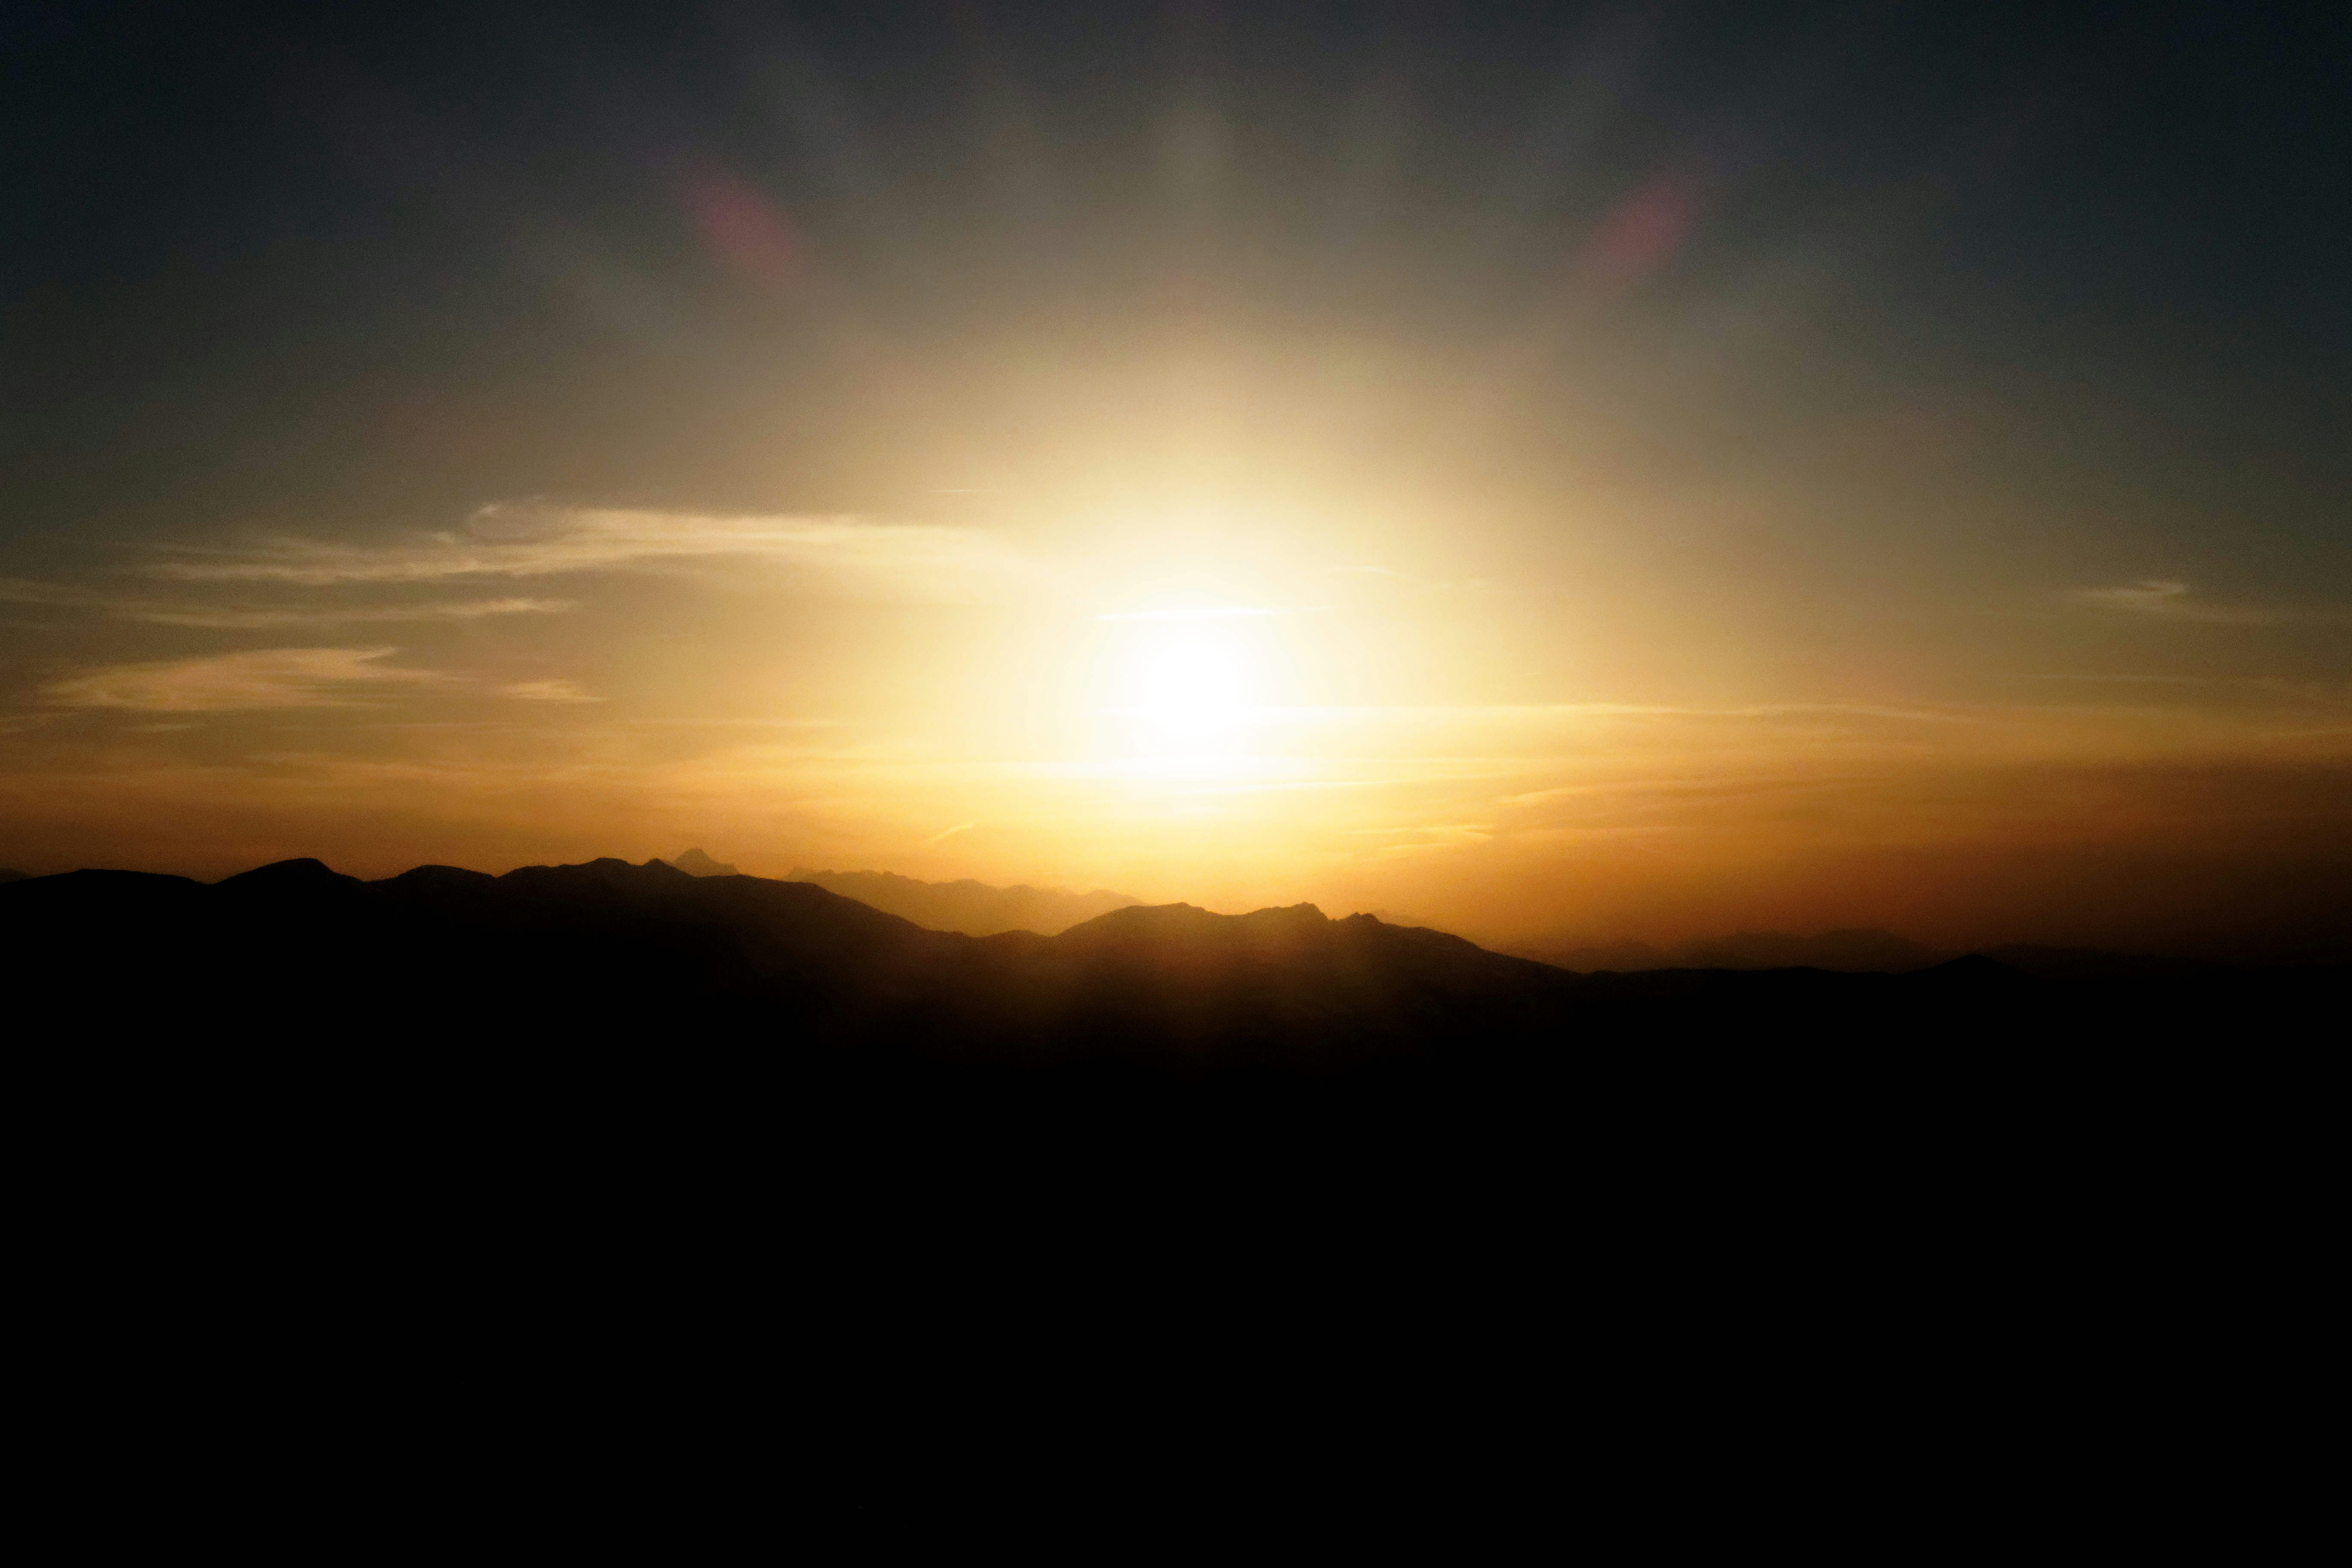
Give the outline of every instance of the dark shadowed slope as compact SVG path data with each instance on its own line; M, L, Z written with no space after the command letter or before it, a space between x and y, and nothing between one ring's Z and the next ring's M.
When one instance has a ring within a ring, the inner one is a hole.
M1811 968L1854 973L1904 973L1927 968L1950 957L1884 930L1851 929L1804 936L1775 931L1738 933L1662 949L1638 941L1574 948L1525 947L1526 955L1580 973L1612 972L1626 973L1671 968L1749 970Z
M1181 904L1122 909L1074 928L1040 947L1041 963L1086 988L1082 1011L1117 1026L1202 1044L1272 1047L1286 1040L1342 1041L1370 1047L1402 1047L1431 1039L1542 1036L1563 1026L1574 979L1545 965L1496 954L1443 933L1390 926L1365 913L1333 921L1310 904L1227 917Z
M1492 1300L1549 1301L1545 1279L1583 1266L1566 1300L1629 1288L1631 1317L1725 1308L1743 1319L1801 1274L1852 1270L1827 1318L1842 1337L1893 1288L1948 1294L1971 1238L2029 1235L2053 1258L2091 1260L2116 1228L2115 1183L2138 1182L2155 1257L2175 1258L2184 1215L2241 1236L2285 1194L2318 1192L2336 1042L2309 1021L2332 1017L2341 976L2326 972L2050 982L1980 956L1905 975L1681 971L1579 976L1435 932L1298 906L1226 917L1183 905L1119 909L1055 936L935 932L814 886L605 860L490 875L432 865L370 884L294 860L207 886L179 878L92 870L0 885L0 944L18 1018L6 1060L60 1214L102 1191L110 1216L184 1205L190 1257L209 1258L224 1215L282 1207L303 1239L353 1234L354 1216L434 1193L425 1230L471 1237L484 1257L522 1256L563 1215L604 1279L616 1223L664 1240L694 1235L698 1256L792 1269L827 1248L850 1263L792 1277L791 1300L886 1278L915 1344L960 1314L1020 1223L1056 1215L1022 1268L1063 1280L1054 1320L1125 1321L1097 1270L1105 1244L1175 1230L1234 1258L1233 1302L1255 1302L1256 1279L1342 1237L1380 1265L1364 1288L1307 1332L1402 1290L1442 1299L1481 1268L1501 1270L1464 1343L1489 1331ZM1811 1253L1791 1235L1819 1214L1851 1214L1850 1233ZM1671 1360L1724 1331L1691 1317L1672 1335ZM1146 1300L1169 1278L1156 1241L1150 1271L1117 1289ZM1916 1273L1890 1274L1887 1247L1925 1237ZM1990 1219L1955 1227L1937 1217L1991 1194ZM1648 1299L1640 1292L1695 1258L1714 1262ZM1557 1346L1566 1309L1544 1307L1542 1343ZM2215 1208L2216 1181L2239 1183L2249 1201ZM116 1250L119 1224L79 1226Z
M1052 935L1111 910L1137 904L1138 900L1102 889L1084 894L1024 886L1000 889L969 879L950 883L933 883L879 871L835 872L795 868L788 879L810 882L932 929L983 936L1009 931L1025 931Z

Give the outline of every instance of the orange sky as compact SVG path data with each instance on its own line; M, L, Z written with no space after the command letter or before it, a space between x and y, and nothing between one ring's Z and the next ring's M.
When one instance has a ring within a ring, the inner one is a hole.
M1988 587L1895 616L1817 603L1800 583L1660 584L1566 546L1512 573L1473 534L1417 537L1409 521L1236 516L1231 510L1029 516L1020 499L995 495L922 519L712 515L541 505L488 508L445 531L348 539L239 535L188 539L125 568L0 588L47 642L45 668L7 724L6 858L34 872L101 862L214 876L299 853L369 876L434 859L484 868L702 847L758 874L804 865L1091 888L1233 910L1297 900L1385 910L1496 942L1676 940L1737 929L1885 925L1923 940L2193 941L2294 916L2313 867L2352 859L2352 699L2330 682L2197 673L2312 635L2313 616L2158 583ZM1596 534L1624 524L1586 503Z

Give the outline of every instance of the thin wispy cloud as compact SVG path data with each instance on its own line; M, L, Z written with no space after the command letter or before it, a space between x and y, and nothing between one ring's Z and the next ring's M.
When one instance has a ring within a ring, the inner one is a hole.
M95 602L91 595L76 589L19 578L0 578L0 603L36 605L50 605L78 607Z
M2274 624L2291 618L2286 611L2259 606L2219 605L2198 599L2189 583L2169 579L2148 579L2127 584L2076 590L2071 596L2078 603L2100 609L2176 621L2211 624L2258 625Z
M1381 860L1426 855L1476 847L1491 841L1496 829L1491 823L1440 823L1427 825L1360 827L1340 830L1343 835L1392 838L1396 840L1375 848L1371 858Z
M1383 592L1402 591L1444 595L1465 594L1490 595L1522 591L1524 584L1503 585L1483 578L1439 579L1374 564L1360 563L1328 566L1322 569L1323 576L1359 579L1363 589Z
M494 616L562 614L579 608L575 601L521 598L366 607L303 609L227 606L223 607L142 605L113 607L110 612L121 618L159 625L226 629L273 629L357 624L394 624L470 620Z
M572 680L556 679L506 683L496 689L500 696L515 700L567 703L597 702L604 700L583 690Z
M398 649L314 647L257 650L213 657L111 666L47 685L40 689L40 700L51 707L164 712L226 711L367 706L366 692L448 682L449 676L383 664Z
M825 591L856 598L971 604L1002 598L1040 576L1038 565L985 530L945 526L884 523L841 516L726 516L613 509L490 507L478 512L464 529L365 545L292 537L232 546L184 550L151 568L154 574L177 581L270 583L311 586L411 584L477 577L521 578L648 568L663 563L727 560L761 562L793 573Z
M1183 621L1259 618L1312 612L1314 607L1301 608L1273 606L1213 606L1146 610L1142 611L1103 613L1095 617L1101 621Z
M579 608L577 601L522 597L352 606L296 606L179 603L125 597L68 585L10 578L0 580L0 603L31 604L96 611L112 618L145 624L213 629L274 629L360 624L405 624L471 620L492 616L562 614Z

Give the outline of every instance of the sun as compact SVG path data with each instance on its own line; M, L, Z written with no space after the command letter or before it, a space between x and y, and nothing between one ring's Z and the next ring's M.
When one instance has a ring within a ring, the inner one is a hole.
M1310 656L1314 617L1296 606L1299 594L1189 584L1163 577L1151 591L1101 592L1049 655L1063 700L1064 742L1070 756L1115 767L1125 776L1170 780L1231 776L1281 739L1300 701L1301 670Z
M1167 635L1145 652L1139 663L1136 708L1148 725L1171 739L1202 740L1230 730L1241 720L1246 706L1248 677L1240 651L1226 639L1195 632Z

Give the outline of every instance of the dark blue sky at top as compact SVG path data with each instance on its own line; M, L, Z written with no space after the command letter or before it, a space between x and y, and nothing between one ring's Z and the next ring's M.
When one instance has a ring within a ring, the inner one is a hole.
M940 371L971 345L1033 330L1042 341L1150 344L1160 327L1384 335L1433 355L1513 338L1628 201L1664 184L1688 207L1689 229L1609 304L1610 364L1707 331L1708 309L1761 274L1831 280L1761 367L1691 397L1640 381L1572 393L1702 465L1774 448L1797 421L1903 386L1937 405L2011 408L2015 475L2108 473L2186 499L2168 528L2242 531L2255 555L2341 573L2352 463L2352 9L2341 5L1399 6L16 6L0 25L0 449L6 536L28 541L266 522L437 525L481 500L542 493L712 506L881 510L943 475L889 472L897 424L918 467L937 432L988 416L986 373ZM776 220L733 232L748 252L719 255L708 204L749 191Z

